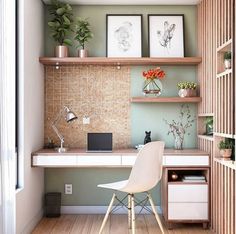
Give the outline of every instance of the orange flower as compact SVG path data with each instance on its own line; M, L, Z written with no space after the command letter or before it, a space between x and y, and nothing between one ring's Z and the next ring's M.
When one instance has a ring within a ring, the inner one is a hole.
M161 67L156 67L158 68L147 70L149 71L144 71L143 73L143 77L146 79L153 79L151 80L158 79L163 79L165 77L165 73L164 71L159 68Z

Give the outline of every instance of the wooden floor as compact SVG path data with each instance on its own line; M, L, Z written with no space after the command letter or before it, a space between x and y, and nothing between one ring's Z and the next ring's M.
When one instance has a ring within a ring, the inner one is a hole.
M45 234L49 233L58 234L97 234L101 225L104 215L63 215L59 218L43 218L33 231L33 234ZM111 215L105 227L104 234L128 234L128 228L127 215ZM136 226L136 234L157 234L161 233L158 226L156 221L153 215L141 215L137 217ZM178 224L173 230L167 230L165 227L165 233L168 234L208 234L213 233L209 230L203 230L201 224L188 224L182 225Z

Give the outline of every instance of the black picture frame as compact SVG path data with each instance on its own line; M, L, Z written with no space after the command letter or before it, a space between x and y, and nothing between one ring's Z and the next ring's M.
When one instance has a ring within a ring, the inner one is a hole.
M106 14L106 57L142 57L143 43L143 37L142 39L143 31L143 14Z
M185 39L184 18L184 14L148 14L148 43L149 57L185 57ZM169 18L172 22L165 21ZM161 23L164 28L159 28ZM174 37L176 41L172 43ZM166 34L170 34L167 37ZM156 40L154 39L156 35ZM174 26L174 31L173 29Z

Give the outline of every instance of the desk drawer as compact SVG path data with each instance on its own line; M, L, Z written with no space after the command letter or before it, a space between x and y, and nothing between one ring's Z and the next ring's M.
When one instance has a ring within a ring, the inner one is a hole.
M133 166L136 160L137 156L134 156L122 155L122 166Z
M208 185L206 184L195 184L197 185L191 184L183 185L179 184L177 185L169 184L168 187L168 201L171 202L208 202Z
M77 157L77 166L121 166L121 156L79 156L81 157Z
M208 220L208 203L168 203L168 219L171 220Z
M75 167L76 165L76 156L72 156L68 155L69 156L33 156L33 165L36 166L54 167L67 166Z
M165 155L163 158L163 166L209 166L209 156L205 155L201 156L177 156Z

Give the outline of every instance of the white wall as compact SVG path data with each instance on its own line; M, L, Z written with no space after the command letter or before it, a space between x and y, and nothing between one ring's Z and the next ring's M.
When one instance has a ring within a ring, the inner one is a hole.
M44 75L43 66L39 63L38 58L43 55L43 34L44 30L43 26L43 3L39 0L19 0L20 16L19 26L20 36L19 42L20 60L20 74L19 78L20 82L20 93L19 97L20 101L20 105L19 109L20 113L19 128L20 128L19 145L21 166L23 170L20 176L20 183L22 190L17 192L16 197L16 233L30 233L32 229L42 216L43 212L44 177L44 173L43 169L31 168L31 153L43 146L44 114Z

